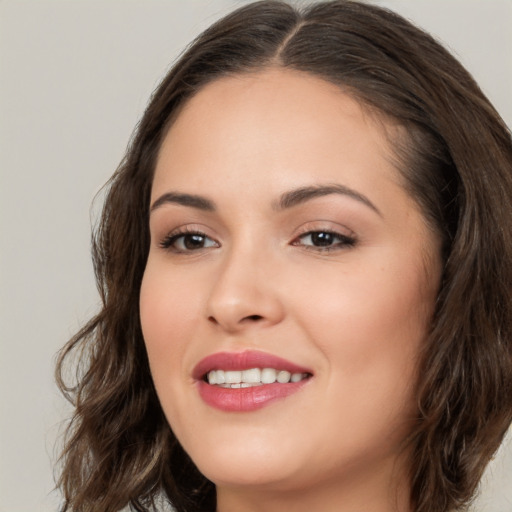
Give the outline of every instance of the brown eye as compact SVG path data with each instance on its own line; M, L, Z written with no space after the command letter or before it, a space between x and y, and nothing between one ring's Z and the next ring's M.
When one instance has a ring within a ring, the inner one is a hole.
M196 234L191 234L187 235L183 235L179 240L181 240L181 244L184 248L188 250L192 250L199 249L204 247L206 242L206 238L202 235Z
M190 252L212 247L217 247L219 244L204 234L197 232L193 233L178 233L167 237L161 242L161 247L179 252Z
M335 241L335 237L332 233L324 232L315 232L310 235L311 241L313 246L319 246L323 247L332 245Z
M314 248L323 249L333 249L353 246L355 243L355 239L341 234L328 231L312 231L300 236L297 243L294 245L302 245L314 249Z

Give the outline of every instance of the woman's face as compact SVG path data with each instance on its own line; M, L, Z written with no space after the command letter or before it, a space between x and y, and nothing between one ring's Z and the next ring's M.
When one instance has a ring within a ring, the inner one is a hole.
M152 375L164 412L179 441L203 473L222 490L250 486L260 489L285 490L345 482L388 483L401 446L415 415L414 389L416 360L427 331L440 277L439 241L404 188L384 130L384 124L335 86L304 73L274 69L258 73L221 79L205 87L187 103L165 138L156 164L150 220L151 244L140 297L141 319Z

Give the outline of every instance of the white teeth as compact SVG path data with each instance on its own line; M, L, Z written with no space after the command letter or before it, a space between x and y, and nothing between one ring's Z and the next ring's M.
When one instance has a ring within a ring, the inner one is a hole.
M277 372L275 369L271 368L264 368L261 373L261 382L265 384L267 384L274 383L276 380Z
M230 384L236 384L241 382L242 380L242 372L240 371L225 371L225 383Z
M258 368L252 368L254 369L244 370L242 373L242 382L245 383L257 383L261 382L261 370Z
M301 381L304 377L305 376L301 373L295 373L291 375L291 382L297 382Z
M286 371L280 371L277 375L277 382L282 383L288 383L290 380L291 376L290 372Z
M208 377L207 377L209 384L216 384L221 385L226 383L225 371L221 370L213 370L208 373Z
M280 371L273 368L254 368L241 371L236 371L214 370L210 371L207 376L208 383L212 385L218 385L225 388L244 388L266 384L271 384L276 382L281 383L298 382L306 378L309 375L301 373L293 373L283 370Z

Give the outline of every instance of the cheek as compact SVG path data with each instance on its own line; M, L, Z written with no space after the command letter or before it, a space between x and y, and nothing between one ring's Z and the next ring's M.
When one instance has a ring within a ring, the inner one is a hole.
M150 367L151 374L160 403L167 419L177 434L183 429L181 419L183 411L189 410L186 393L183 393L183 385L191 382L183 362L186 358L187 348L197 326L198 304L196 291L184 282L176 282L176 277L168 272L167 268L154 264L149 261L141 284L140 303L140 314L142 330Z
M197 315L198 311L197 296L194 289L172 278L169 273L149 261L141 284L140 303L140 313L142 330L153 378L158 390L159 380L179 375L181 355L186 346L186 341L197 323Z
M326 325L342 322L347 326L357 324L361 329L376 330L401 329L405 331L417 328L424 329L428 313L432 309L436 292L427 290L424 282L423 273L410 265L397 268L392 263L372 266L363 264L361 269L352 267L336 272L328 272L323 277L319 272L315 272L308 282L304 283L302 289L311 298L303 303L314 307L315 313L308 316L317 316L319 323Z
M142 327L145 335L151 342L159 340L168 344L170 340L175 338L172 334L197 321L199 305L198 299L200 291L200 283L194 280L187 279L184 272L175 272L165 261L160 262L158 258L150 256L141 284L140 303L140 310Z
M436 286L427 286L421 264L408 263L406 259L397 259L396 255L381 253L378 264L367 261L361 262L362 269L355 265L342 271L323 276L319 272L304 285L308 298L304 300L305 291L292 294L296 298L295 307L303 312L298 314L304 327L321 350L329 363L333 373L347 378L347 385L355 388L359 385L378 388L389 383L390 388L403 388L405 382L413 378L416 360L421 344L426 336L435 300ZM404 387L411 389L410 382Z

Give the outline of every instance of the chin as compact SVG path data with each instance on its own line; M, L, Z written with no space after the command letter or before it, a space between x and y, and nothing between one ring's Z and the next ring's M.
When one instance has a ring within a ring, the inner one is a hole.
M297 487L302 480L298 477L298 473L291 467L282 463L264 462L260 461L252 462L248 460L241 460L234 464L228 465L225 460L221 465L208 462L199 467L200 472L218 487L233 488L259 489L269 491L278 491L283 492Z
M278 487L288 480L283 473L281 468L278 475L265 465L254 466L249 463L238 465L236 469L233 467L213 467L209 464L207 468L199 468L202 474L211 481L218 487L261 487L270 488Z
M278 487L288 481L296 479L302 469L307 468L307 458L298 453L297 448L293 449L285 442L270 438L266 435L257 436L254 432L248 435L232 432L232 435L217 436L213 439L204 439L205 443L185 448L200 471L204 476L219 486L263 486Z

